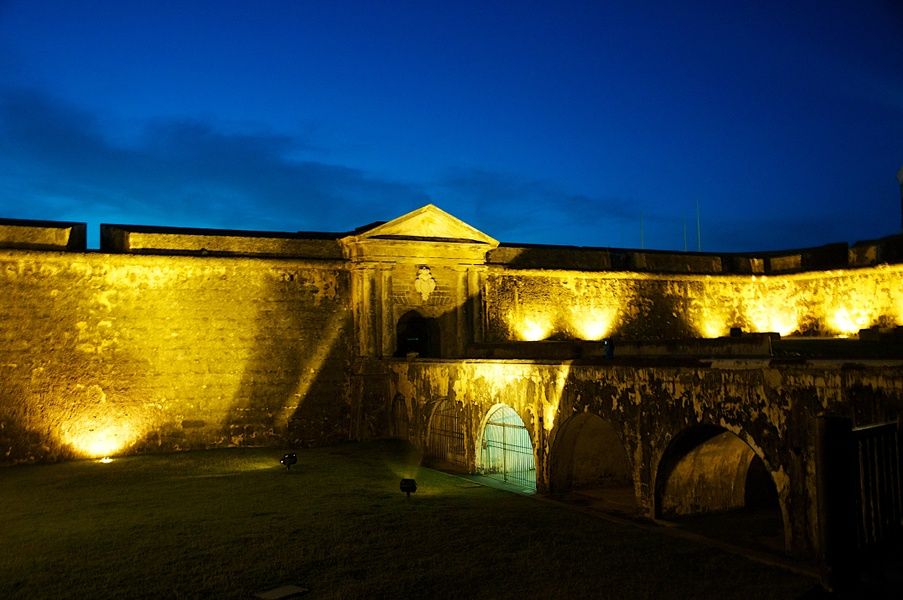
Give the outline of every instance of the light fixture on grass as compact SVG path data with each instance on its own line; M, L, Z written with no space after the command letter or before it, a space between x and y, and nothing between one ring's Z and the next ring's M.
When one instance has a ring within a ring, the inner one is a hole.
M280 459L280 463L286 467L286 469L290 469L293 464L294 466L297 462L297 457L296 453L293 452L284 454L282 458Z
M410 494L416 492L417 488L416 482L414 479L404 478L400 480L400 490L407 495L408 499L410 496Z

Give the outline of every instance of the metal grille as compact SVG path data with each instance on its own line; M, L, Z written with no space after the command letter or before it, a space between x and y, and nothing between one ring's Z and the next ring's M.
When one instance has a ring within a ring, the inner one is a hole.
M858 449L859 491L857 502L859 509L857 529L859 547L867 547L873 545L899 534L903 520L903 487L901 487L901 452L898 427L897 422L854 429L852 433Z
M532 442L529 432L516 412L507 406L499 406L490 414L485 425L481 442L480 472L485 475L529 490L536 490L536 474Z
M443 400L436 408L430 420L427 444L427 456L432 459L445 462L462 467L466 467L465 432L465 422L463 410L458 404L449 400Z

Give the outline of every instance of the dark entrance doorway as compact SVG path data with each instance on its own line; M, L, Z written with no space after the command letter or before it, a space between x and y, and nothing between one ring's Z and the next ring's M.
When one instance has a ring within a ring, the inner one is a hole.
M397 345L395 357L404 357L413 353L420 357L429 358L440 358L440 331L437 319L424 317L415 311L410 311L402 316L398 322L396 332Z
M592 413L581 413L571 417L562 424L550 456L550 490L576 502L596 509L633 515L638 511L631 468L626 451L613 424Z

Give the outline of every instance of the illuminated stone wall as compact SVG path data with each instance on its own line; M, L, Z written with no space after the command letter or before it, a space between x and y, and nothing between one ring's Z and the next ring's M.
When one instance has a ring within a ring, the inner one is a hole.
M656 515L656 485L672 441L702 425L717 427L737 437L745 454L719 452L719 460L738 459L749 460L751 451L762 460L778 494L787 550L800 555L809 555L818 544L816 461L816 415L826 413L852 417L855 426L894 420L903 409L903 366L814 367L802 365L768 368L730 368L648 366L643 364L593 365L531 361L398 361L390 362L390 393L394 395L392 422L409 439L423 449L428 444L432 411L444 401L457 404L461 416L465 463L461 466L471 471L478 469L481 426L487 414L500 403L517 411L531 436L537 467L537 488L546 491L557 476L552 470L557 453L563 452L558 440L570 419L588 412L599 417L613 428L627 455L637 504L649 517ZM695 464L697 477L714 477L726 468L716 460ZM660 510L668 511L669 489L663 486ZM681 489L682 502L693 502L695 497Z
M0 250L0 459L9 462L239 444L321 444L348 438L350 406L348 372L351 333L348 275L340 262L316 261L43 252Z
M240 444L312 444L387 434L390 422L385 360L400 350L396 337L399 320L414 313L439 329L438 357L451 360L479 355L480 344L551 339L596 340L611 336L641 340L724 336L734 326L746 331L814 335L849 335L871 326L889 327L903 323L903 264L873 265L879 260L903 260L903 248L884 242L847 249L845 245L765 258L564 248L534 249L505 246L430 204L387 223L366 227L349 234L286 234L116 226L102 229L104 252L85 252L83 225L0 221L0 342L0 462ZM839 263L857 268L810 270ZM524 414L524 423L537 428L532 416Z
M869 327L888 327L903 324L903 265L886 265L874 267L778 275L666 275L662 274L493 269L487 276L484 294L487 319L487 341L562 339L596 340L611 336L639 339L671 339L685 337L717 337L727 335L731 327L741 327L744 331L812 335L850 335Z

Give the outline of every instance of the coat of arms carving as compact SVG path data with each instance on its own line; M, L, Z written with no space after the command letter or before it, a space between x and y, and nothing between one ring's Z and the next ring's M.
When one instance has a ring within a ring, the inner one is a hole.
M433 276L429 267L425 266L419 266L418 273L414 285L415 290L420 294L423 302L427 301L437 285L436 281Z

